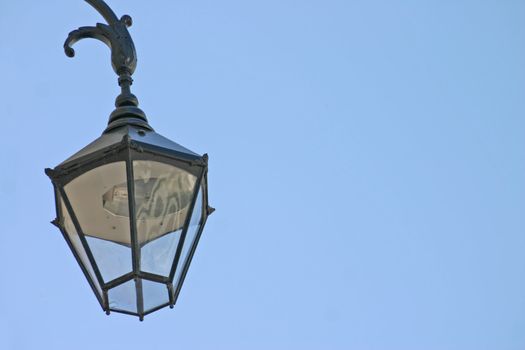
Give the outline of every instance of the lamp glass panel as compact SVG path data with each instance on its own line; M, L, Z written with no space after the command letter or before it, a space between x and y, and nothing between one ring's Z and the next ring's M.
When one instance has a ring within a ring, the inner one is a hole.
M126 165L124 161L120 161L103 165L94 169L90 170L74 179L64 187L84 235L122 244L129 247L131 243L129 224L129 217L116 214L107 208L104 202L108 200L107 192L113 190L115 201L127 201L127 191L122 192L120 187L116 190L114 190L116 186L127 183L126 178Z
M192 214L189 227L185 237L184 244L176 269L175 275L173 283L175 289L179 283L184 265L185 265L189 255L190 250L194 243L198 233L202 224L203 211L202 192L202 187L201 187L198 194Z
M189 211L197 179L196 176L172 165L154 161L133 161L137 233L139 242L141 246L141 270L165 276L169 275L182 229Z
M137 305L136 284L134 280L130 280L109 290L108 293L109 305L110 309L132 312L137 313Z
M106 283L132 271L132 256L130 247L117 243L89 236L86 236L86 240L102 275L104 282Z
M141 270L147 272L167 277L169 275L177 249L182 230L180 229L176 231L165 235L147 243L141 248Z
M144 311L147 312L157 307L169 303L169 292L166 284L163 284L147 280L142 280L143 296L144 302Z
M108 199L116 203L127 202L127 188L124 192L119 185L126 184L126 165L124 161L120 161L103 165L88 171L72 180L64 188L91 251L104 280L106 282L132 271L131 244L129 217L108 210L107 205ZM108 192L112 192L112 198L108 198Z
M102 290L97 278L80 238L62 198L57 193L57 199L59 202L63 223L64 228L67 235L82 264L86 269L90 278L93 282L100 296L102 294Z

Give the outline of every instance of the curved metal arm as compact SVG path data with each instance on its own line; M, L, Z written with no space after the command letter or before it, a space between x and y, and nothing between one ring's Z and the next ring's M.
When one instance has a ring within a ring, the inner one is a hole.
M103 1L99 0L84 0L88 3L98 11L110 25L118 21L118 18L111 8Z
M104 18L109 24L97 23L96 27L82 27L69 33L64 45L65 54L69 57L74 57L75 51L71 46L78 41L87 38L92 38L97 39L105 43L111 50L111 58L114 71L119 75L127 74L132 75L135 70L137 62L134 44L127 28L132 25L132 20L130 16L126 15L122 16L120 20L106 3L102 0L84 0L96 9Z
M127 28L132 25L132 20L130 16L124 15L119 19L110 7L102 0L84 0L99 12L107 22L107 24L98 23L94 26L81 27L74 31L70 32L64 44L64 49L67 56L74 57L75 52L72 46L81 39L91 38L99 40L106 44L111 49L111 60L114 71L119 75L119 84L121 88L121 93L116 99L115 103L116 109L111 113L108 125L105 132L110 132L114 129L124 125L133 125L141 127L148 130L153 130L147 121L146 115L138 106L138 99L131 92L131 87L133 80L131 77L135 70L137 63L135 47Z
M71 46L77 42L83 39L90 38L97 39L103 42L111 49L111 44L108 38L103 34L99 28L95 27L81 27L76 30L72 31L68 36L64 45L65 54L69 57L75 57L75 50Z

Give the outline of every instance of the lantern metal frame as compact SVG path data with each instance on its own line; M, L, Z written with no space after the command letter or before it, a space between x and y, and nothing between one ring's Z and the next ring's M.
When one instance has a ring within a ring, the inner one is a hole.
M125 15L119 20L107 4L100 0L84 0L97 10L107 21L108 25L99 23L96 27L82 27L70 33L64 45L65 52L69 57L74 57L74 51L71 47L76 41L86 38L94 38L102 41L108 45L112 51L112 64L115 71L119 76L119 84L122 90L115 103L116 108L110 116L107 128L99 138L53 169L46 169L46 173L51 180L54 188L56 207L56 219L51 222L58 227L71 250L103 310L108 314L112 311L137 316L143 321L144 316L167 306L173 308L177 300L207 219L214 209L208 205L208 186L207 182L208 162L207 154L201 156L156 133L148 123L145 113L138 108L138 99L130 92L131 78L136 66L136 55L134 45L127 29L131 24L131 17ZM65 190L65 186L78 177L93 169L115 162L125 162L129 211L129 227L131 238L132 271L126 274L109 281L104 280L73 207ZM142 160L154 161L170 165L188 172L196 177L190 205L184 222L173 262L168 277L140 270L140 261L141 247L138 241L133 162ZM108 291L133 279L136 285L137 313L110 307ZM152 309L144 310L142 291L142 279L166 285L169 301ZM187 252L186 260L179 263L192 218L196 205L202 205L198 228L193 241ZM90 266L85 265L69 236L65 226L65 215L69 215L89 262ZM94 271L95 281L89 273L89 267ZM200 191L202 202L196 203ZM178 281L173 280L181 268ZM101 287L102 295L98 290L97 285ZM63 204L68 213L63 212Z

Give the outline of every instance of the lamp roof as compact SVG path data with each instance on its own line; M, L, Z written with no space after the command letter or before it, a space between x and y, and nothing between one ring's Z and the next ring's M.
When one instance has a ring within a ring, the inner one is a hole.
M111 148L120 144L124 138L129 137L129 140L138 144L142 147L153 149L162 153L168 153L187 160L194 160L202 158L200 155L165 137L159 134L154 131L132 125L125 125L105 133L88 145L61 163L58 167L62 167L79 161L90 155L105 149Z

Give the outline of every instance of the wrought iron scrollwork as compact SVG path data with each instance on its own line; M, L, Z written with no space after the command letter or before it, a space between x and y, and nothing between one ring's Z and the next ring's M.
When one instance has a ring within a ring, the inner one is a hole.
M137 62L134 44L127 28L132 25L132 18L128 15L123 15L120 20L107 4L101 0L84 0L96 9L104 18L109 24L97 23L96 26L82 27L69 33L64 45L65 54L69 57L74 57L75 51L71 46L80 40L88 38L98 39L106 44L111 50L111 58L114 71L118 74L127 73L131 75L134 73Z
M138 108L138 99L131 92L130 87L133 81L131 77L135 70L137 65L137 60L135 47L130 34L127 28L132 25L132 18L128 15L124 15L119 19L110 7L102 0L84 0L99 12L108 24L98 23L94 26L81 27L69 33L64 45L65 54L69 57L75 57L75 51L72 47L75 43L83 39L90 38L99 40L106 44L111 50L111 60L113 69L119 77L118 81L122 90L115 103L117 108L111 114L107 131L119 126L130 124L141 126L147 129L152 129L148 124L144 112Z

